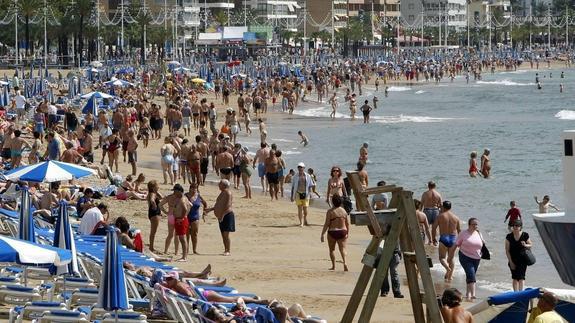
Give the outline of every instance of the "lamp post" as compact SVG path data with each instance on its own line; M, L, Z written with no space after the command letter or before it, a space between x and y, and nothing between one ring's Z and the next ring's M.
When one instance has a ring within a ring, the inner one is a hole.
M47 2L48 1L44 0L44 64L45 72L47 72L47 58L48 52L47 43Z
M18 34L18 13L17 0L15 0L14 3L14 13L15 33L15 51L16 55L15 64L18 65L19 61L19 53Z

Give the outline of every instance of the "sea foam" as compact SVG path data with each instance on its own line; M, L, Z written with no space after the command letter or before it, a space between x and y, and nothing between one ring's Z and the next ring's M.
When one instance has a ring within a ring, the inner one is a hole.
M512 81L507 79L502 79L504 80L486 81L478 81L475 83L479 84L494 85L515 86L532 86L536 84L534 83L521 83Z
M409 87L399 86L392 86L388 88L389 93L390 92L397 92L408 91L413 90Z
M560 119L563 120L575 120L575 111L571 110L561 110L555 114L555 117Z
M401 114L397 116L372 116L371 119L378 123L384 123L389 124L409 122L420 123L428 123L441 122L449 120L453 120L456 118L444 118L424 116L413 116Z

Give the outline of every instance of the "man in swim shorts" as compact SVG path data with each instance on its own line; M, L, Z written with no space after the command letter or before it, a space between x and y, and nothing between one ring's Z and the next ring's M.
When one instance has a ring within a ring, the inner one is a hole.
M422 194L421 201L423 205L423 211L426 215L430 225L433 225L439 213L440 208L442 204L442 198L439 192L436 191L436 185L433 181L429 181L427 185L428 186L428 190Z
M184 195L184 190L181 184L175 184L173 188L173 193L165 197L160 203L160 207L167 203L168 205L168 222L173 221L173 223L175 234L182 246L182 257L177 261L187 261L188 247L186 237L189 227L187 216L191 207L189 200ZM167 253L171 240L170 234L166 240L164 253Z
M223 179L231 180L232 172L234 165L233 155L228 151L228 146L224 146L220 148L220 152L216 157L216 167L220 174L220 178Z
M231 191L229 190L230 186L230 182L223 178L219 183L220 194L219 194L213 207L204 209L205 214L213 211L219 222L219 226L224 246L224 253L221 255L229 256L231 248L231 241L229 236L230 232L235 232L235 217L232 206L233 197Z
M263 191L266 192L266 186L267 188L265 177L265 160L269 155L270 147L269 149L267 145L265 142L261 142L260 147L260 148L256 153L253 162L253 168L257 167L256 166L256 163L258 163L257 170L258 168L258 175L260 178Z
M305 164L301 162L297 164L298 172L292 179L291 200L293 202L295 201L298 208L298 213L299 223L300 227L304 225L308 226L307 218L309 202L310 198L311 187L313 186L313 181L311 177L305 170Z
M200 185L203 185L208 172L209 160L208 154L209 150L209 148L207 144L203 141L202 140L202 136L198 134L195 138L196 144L196 149L198 153L199 153L201 157L200 162L200 168L201 178L199 181Z
M279 180L279 175L280 163L278 158L275 154L275 150L269 150L269 156L265 160L265 176L267 180L269 188L269 192L272 200L274 199L278 200Z
M451 201L444 201L442 204L442 211L437 218L432 227L432 239L434 243L437 243L436 237L437 227L439 227L439 233L440 235L438 252L441 265L447 270L444 278L446 282L451 282L453 275L455 266L454 261L454 255L457 248L455 244L458 235L461 230L460 227L460 220L455 214L451 212Z

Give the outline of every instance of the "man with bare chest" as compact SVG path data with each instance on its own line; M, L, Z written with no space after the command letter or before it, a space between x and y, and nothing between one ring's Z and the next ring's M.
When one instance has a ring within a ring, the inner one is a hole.
M280 166L279 161L275 154L275 150L269 150L269 154L265 161L265 169L266 173L265 175L268 182L270 196L273 201L274 197L278 201L279 179L279 170Z
M428 190L422 194L421 201L423 205L423 211L426 215L428 219L428 223L433 226L435 220L439 214L439 210L442 204L442 198L439 192L436 191L436 185L433 181L429 181L427 187L428 185Z
M438 226L440 235L439 242L439 246L438 250L440 263L446 269L446 273L444 277L446 282L451 282L455 268L454 259L455 252L457 248L456 243L457 237L460 231L460 220L451 210L451 202L445 200L442 204L442 213L437 218L432 227L432 239L435 245L437 243L436 236Z

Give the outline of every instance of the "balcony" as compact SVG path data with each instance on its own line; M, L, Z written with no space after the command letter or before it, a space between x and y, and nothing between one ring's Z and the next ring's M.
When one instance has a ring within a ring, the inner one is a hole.
M198 4L200 8L206 8L206 7L211 9L215 8L224 9L234 9L234 4L233 0L226 1L224 0L198 0Z

